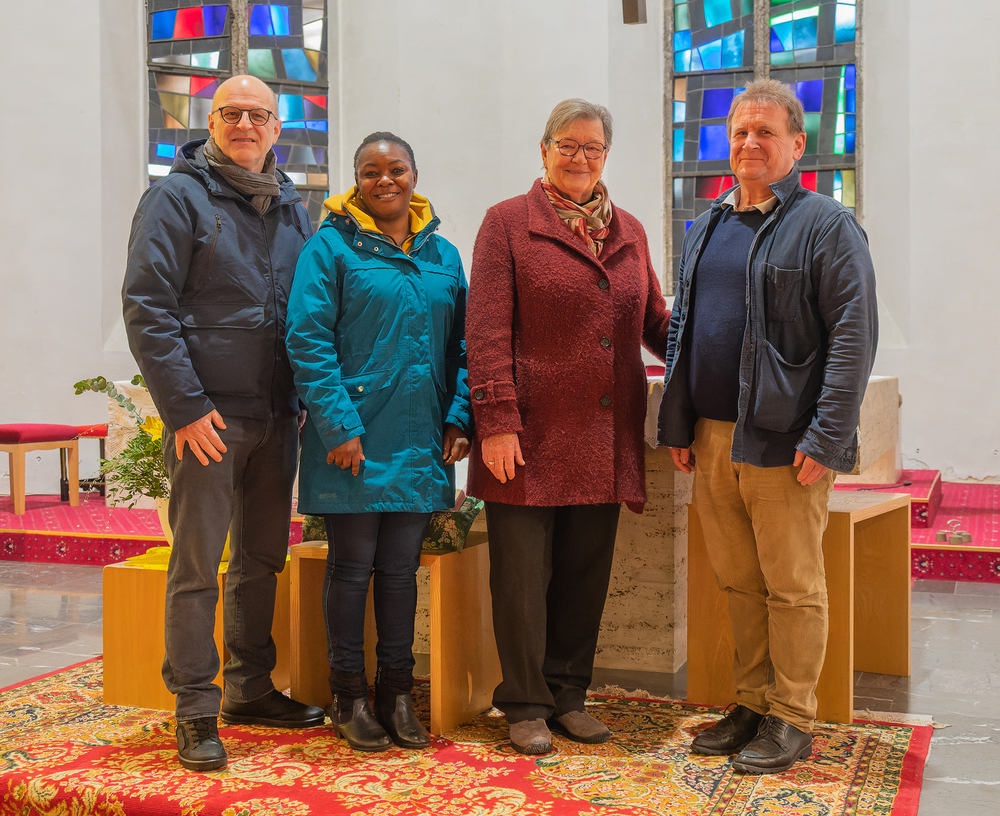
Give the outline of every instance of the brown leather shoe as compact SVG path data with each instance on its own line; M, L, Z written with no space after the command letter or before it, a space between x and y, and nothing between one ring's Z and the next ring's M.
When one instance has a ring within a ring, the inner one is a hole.
M692 742L693 751L700 754L714 756L727 755L737 753L750 743L756 735L764 716L745 707L737 704L729 710L723 719L698 734Z
M545 720L541 718L513 723L509 723L509 733L512 746L520 753L528 755L536 755L546 753L552 750L551 734Z
M808 758L812 751L812 735L804 732L775 716L768 715L763 720L756 736L739 754L733 762L734 769L747 773L757 774L776 773L787 770L798 760Z

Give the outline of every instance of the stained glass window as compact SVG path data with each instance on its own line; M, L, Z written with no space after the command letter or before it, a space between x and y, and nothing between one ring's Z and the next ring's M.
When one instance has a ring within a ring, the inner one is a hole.
M322 202L328 194L328 110L326 0L283 0L279 3L251 3L247 11L249 41L246 56L248 72L266 81L277 95L282 129L274 149L280 167L294 180L316 224L323 218ZM232 29L231 8L218 0L148 0L150 130L149 153L150 182L167 174L180 147L189 140L208 138L207 126L213 96L221 82L234 74L230 49Z
M674 0L674 34L673 41L674 69L675 73L727 70L749 67L753 65L753 0Z
M857 146L858 117L855 60L858 18L856 0L674 0L672 133L667 146L672 158L673 196L672 251L676 276L683 236L693 220L710 207L715 197L736 184L729 165L729 146L725 123L733 99L754 77L768 75L793 87L805 110L806 147L798 163L804 187L831 196L853 210L856 205L855 153ZM754 64L754 8L770 22L766 32L768 51Z

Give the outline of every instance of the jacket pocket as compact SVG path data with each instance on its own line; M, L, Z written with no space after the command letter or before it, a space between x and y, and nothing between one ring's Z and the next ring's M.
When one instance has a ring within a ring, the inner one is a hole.
M260 329L265 323L264 304L216 303L197 303L180 306L180 321L185 328L194 329Z
M263 304L225 303L198 303L181 305L179 313L183 337L193 366L204 389L210 396L223 394L243 396L266 400L270 390L271 371L274 364L274 322L268 323Z
M370 371L342 377L341 382L352 400L359 400L373 393L380 391L392 383L395 369L384 369L377 371Z
M767 296L768 320L779 322L788 322L796 320L799 316L803 285L803 269L783 269L770 264L765 264L765 283Z
M756 427L781 433L788 433L805 427L811 420L822 380L823 367L817 359L817 350L813 351L801 364L789 364L771 344L765 341L759 359L753 422Z

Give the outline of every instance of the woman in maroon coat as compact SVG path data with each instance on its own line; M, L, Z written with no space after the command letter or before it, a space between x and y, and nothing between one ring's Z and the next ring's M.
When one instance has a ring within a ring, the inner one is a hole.
M495 205L487 213L475 243L468 302L467 349L469 378L479 451L471 459L469 492L487 502L494 626L503 675L493 702L507 716L513 748L530 755L551 750L550 726L578 741L596 744L610 739L610 730L583 711L611 569L620 503L640 512L645 499L643 436L647 385L639 345L664 358L669 316L651 261L646 236L638 220L611 203L601 176L613 134L608 109L577 98L558 103L550 116L540 146L546 174L526 194Z

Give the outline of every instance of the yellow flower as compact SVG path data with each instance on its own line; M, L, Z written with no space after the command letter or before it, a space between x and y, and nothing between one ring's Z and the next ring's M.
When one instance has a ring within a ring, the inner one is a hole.
M157 440L161 439L163 430L163 422L158 416L150 416L143 421L140 427L149 434L152 438Z

